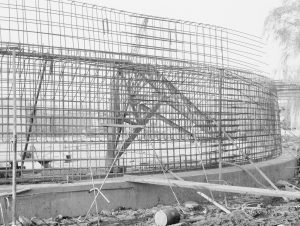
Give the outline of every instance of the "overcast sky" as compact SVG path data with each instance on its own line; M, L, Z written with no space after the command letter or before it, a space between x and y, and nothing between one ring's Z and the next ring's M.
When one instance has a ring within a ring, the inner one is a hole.
M94 4L127 11L164 17L191 21L208 24L216 25L237 30L243 32L261 37L263 34L263 27L265 19L271 10L281 4L281 0L147 0L85 0L88 2ZM267 55L265 60L269 67L266 67L266 71L272 73L280 58L277 46L272 43L266 48Z

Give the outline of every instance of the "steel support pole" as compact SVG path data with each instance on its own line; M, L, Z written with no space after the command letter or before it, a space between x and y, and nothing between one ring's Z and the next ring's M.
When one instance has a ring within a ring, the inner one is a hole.
M220 72L219 85L219 103L218 122L218 126L219 144L219 179L218 177L220 184L222 180L222 86L223 80L224 70L223 68Z
M224 71L224 65L223 46L223 41L222 39L223 33L222 29L221 31L221 57L222 69L219 74L219 116L218 121L219 121L218 125L219 139L219 179L219 183L221 183L222 179L222 134L223 136L222 127L222 94L223 78L225 74Z
M12 226L16 226L16 220L17 216L16 211L16 180L17 160L17 111L16 82L16 51L14 48L12 51L12 56L13 76L13 124L13 160L12 179Z

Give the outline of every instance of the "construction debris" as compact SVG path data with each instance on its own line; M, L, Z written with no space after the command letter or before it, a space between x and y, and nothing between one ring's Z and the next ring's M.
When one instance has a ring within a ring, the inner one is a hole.
M23 226L31 226L32 225L32 221L27 218L23 216L19 216L19 221L22 225Z
M276 184L279 186L282 186L286 189L284 190L291 191L300 191L300 188L288 182L283 180L278 180Z
M200 204L194 201L186 201L188 202L184 202L183 205L184 207L189 209L192 210L197 210L204 209L199 205Z
M155 215L155 223L159 226L163 226L175 224L179 222L180 220L180 215L178 211L174 208L169 208L162 210L158 211Z
M212 199L203 193L198 191L197 193L210 202L223 211L228 214L232 213L223 206Z

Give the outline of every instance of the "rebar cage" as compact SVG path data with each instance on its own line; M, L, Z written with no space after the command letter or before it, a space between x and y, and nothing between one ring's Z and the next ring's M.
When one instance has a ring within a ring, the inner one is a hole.
M221 27L130 13L74 1L61 0L1 0L0 5L0 52L1 56L0 125L0 183L9 183L12 169L13 133L13 85L16 84L16 127L18 163L17 178L19 182L33 182L50 180L77 180L105 175L112 164L111 173L116 175L159 172L163 169L186 170L217 166L221 162L247 163L247 158L259 161L274 158L281 154L281 145L277 97L268 80L261 71L263 65L261 61L263 44L258 37ZM14 68L16 72L15 84L13 78Z

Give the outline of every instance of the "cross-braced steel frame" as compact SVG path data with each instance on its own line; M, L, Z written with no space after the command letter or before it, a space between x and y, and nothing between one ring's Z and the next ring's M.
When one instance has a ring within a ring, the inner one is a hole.
M261 67L262 44L259 38L229 29L202 24L130 13L74 1L52 0L27 1L23 0L2 0L0 4L0 86L0 181L9 183L12 170L13 130L13 68L16 68L16 112L17 179L22 182L33 182L43 180L72 180L103 176L115 159L115 165L111 172L115 174L134 173L150 173L160 171L162 165L165 169L188 170L209 167L216 167L227 162L243 164L250 158L256 162L276 157L281 154L281 147L277 96L268 80L262 76Z

